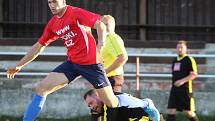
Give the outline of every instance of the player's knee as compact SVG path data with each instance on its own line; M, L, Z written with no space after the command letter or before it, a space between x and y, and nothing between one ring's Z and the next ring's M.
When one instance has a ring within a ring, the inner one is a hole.
M176 114L176 109L167 109L168 114Z
M47 95L47 87L44 85L40 83L35 86L35 90L38 95L45 96Z

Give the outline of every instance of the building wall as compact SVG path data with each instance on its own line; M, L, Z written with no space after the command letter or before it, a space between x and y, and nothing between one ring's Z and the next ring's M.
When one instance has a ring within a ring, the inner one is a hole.
M213 13L215 4L214 0L148 0L90 0L90 2L83 0L67 0L67 3L102 15L106 14L110 14L115 17L117 26L116 25L116 30L123 38L128 39L134 39L142 41L149 40L172 40L185 39L189 41L199 41L214 42L215 26L214 17ZM46 0L23 0L19 1L15 0L2 0L3 2L2 6L3 12L3 23L2 27L3 31L3 37L22 37L26 38L31 37L39 37L41 34L44 27L47 22L52 16L48 7Z
M215 30L214 26L215 24L214 9L215 1L213 0L159 0L147 0L148 4L147 19L148 23L147 32L148 38L145 39L150 40L173 40L184 39L193 41L202 40L200 41L214 42L215 37L214 39Z

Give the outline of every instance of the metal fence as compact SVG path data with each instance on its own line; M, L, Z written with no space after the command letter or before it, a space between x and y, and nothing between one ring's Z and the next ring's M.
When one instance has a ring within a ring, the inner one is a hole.
M174 54L148 54L144 53L146 54L128 54L129 57L135 57L136 59L136 73L129 74L127 73L124 74L125 77L131 77L136 78L136 96L139 97L140 97L140 77L144 77L163 78L171 78L171 74L157 73L140 73L140 57L145 57L162 58L175 57L178 55ZM17 73L17 75L26 76L45 76L49 73L43 72L19 72L21 73ZM190 54L190 56L197 58L215 58L215 55L213 54ZM20 55L18 56L22 55L22 56L26 54L25 52L0 52L0 56L3 55L10 55L15 56ZM66 56L66 53L54 53L48 52L46 53L42 53L39 55L52 56ZM201 74L197 76L199 77L197 78L215 78L215 75L207 74ZM5 75L6 77L6 72L0 72L0 75Z

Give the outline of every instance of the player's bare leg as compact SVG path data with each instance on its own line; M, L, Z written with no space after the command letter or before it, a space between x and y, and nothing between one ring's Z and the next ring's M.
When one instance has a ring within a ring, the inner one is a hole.
M117 107L119 103L118 99L114 94L111 86L108 86L100 89L96 89L96 91L97 91L100 98L107 106L113 108Z
M66 76L62 73L51 72L49 75L36 85L36 94L33 96L32 100L27 109L25 112L23 120L26 121L34 121L38 116L40 112L41 111L46 99L46 96L51 93L66 86L68 82L68 80Z
M176 114L176 109L172 108L174 109L167 109L168 114Z
M68 84L68 80L66 76L62 73L51 72L49 75L40 82L37 85L35 89L37 94L41 96L46 96L51 93L66 86Z
M172 108L171 109L167 109L167 113L168 113L167 117L167 121L176 121L176 109Z

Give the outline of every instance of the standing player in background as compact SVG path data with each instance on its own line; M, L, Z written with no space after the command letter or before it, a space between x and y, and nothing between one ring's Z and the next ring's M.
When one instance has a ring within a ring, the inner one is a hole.
M128 56L125 48L124 43L122 39L119 35L115 33L115 19L110 15L104 15L102 18L102 22L106 25L107 29L107 36L104 46L101 50L101 54L104 60L104 67L107 74L109 80L113 88L113 91L116 92L121 92L122 90L122 86L124 82L124 78L123 76L124 72L123 67L126 62L127 62L128 58Z
M26 65L32 61L52 42L60 38L64 40L64 44L67 49L67 53L68 59L63 63L57 67L44 78L36 87L36 92L33 97L24 115L24 121L34 121L38 116L43 106L47 96L51 93L66 86L67 85L80 75L87 79L97 90L98 94L103 102L109 107L114 107L121 106L119 100L114 94L111 86L108 80L104 70L102 64L100 64L100 57L99 53L106 39L106 28L104 24L100 20L100 15L92 13L83 9L67 5L66 4L66 0L48 0L48 4L51 11L54 15L48 23L45 28L43 33L38 42L34 44L23 58L17 63L15 67L9 67L7 71L7 78L11 79ZM93 35L90 32L86 30L86 26L97 30L98 40L97 48Z
M179 41L176 48L177 50L178 57L173 61L172 66L172 87L170 93L169 101L168 106L168 112L167 121L176 121L176 111L182 111L186 114L187 118L191 121L199 121L195 112L195 107L193 93L192 82L197 76L197 66L195 61L194 58L191 57L187 55L187 45L186 41L180 40L182 41Z
M123 67L124 65L128 59L127 53L125 48L124 43L122 39L119 35L115 33L115 19L110 15L104 15L102 18L102 22L106 25L107 29L107 37L103 47L101 50L101 54L103 58L104 62L104 67L107 74L109 80L112 86L114 92L121 92L122 90L122 86L124 82L123 72L124 74ZM91 121L101 121L101 117L100 114L97 113L99 112L91 111L92 114Z

